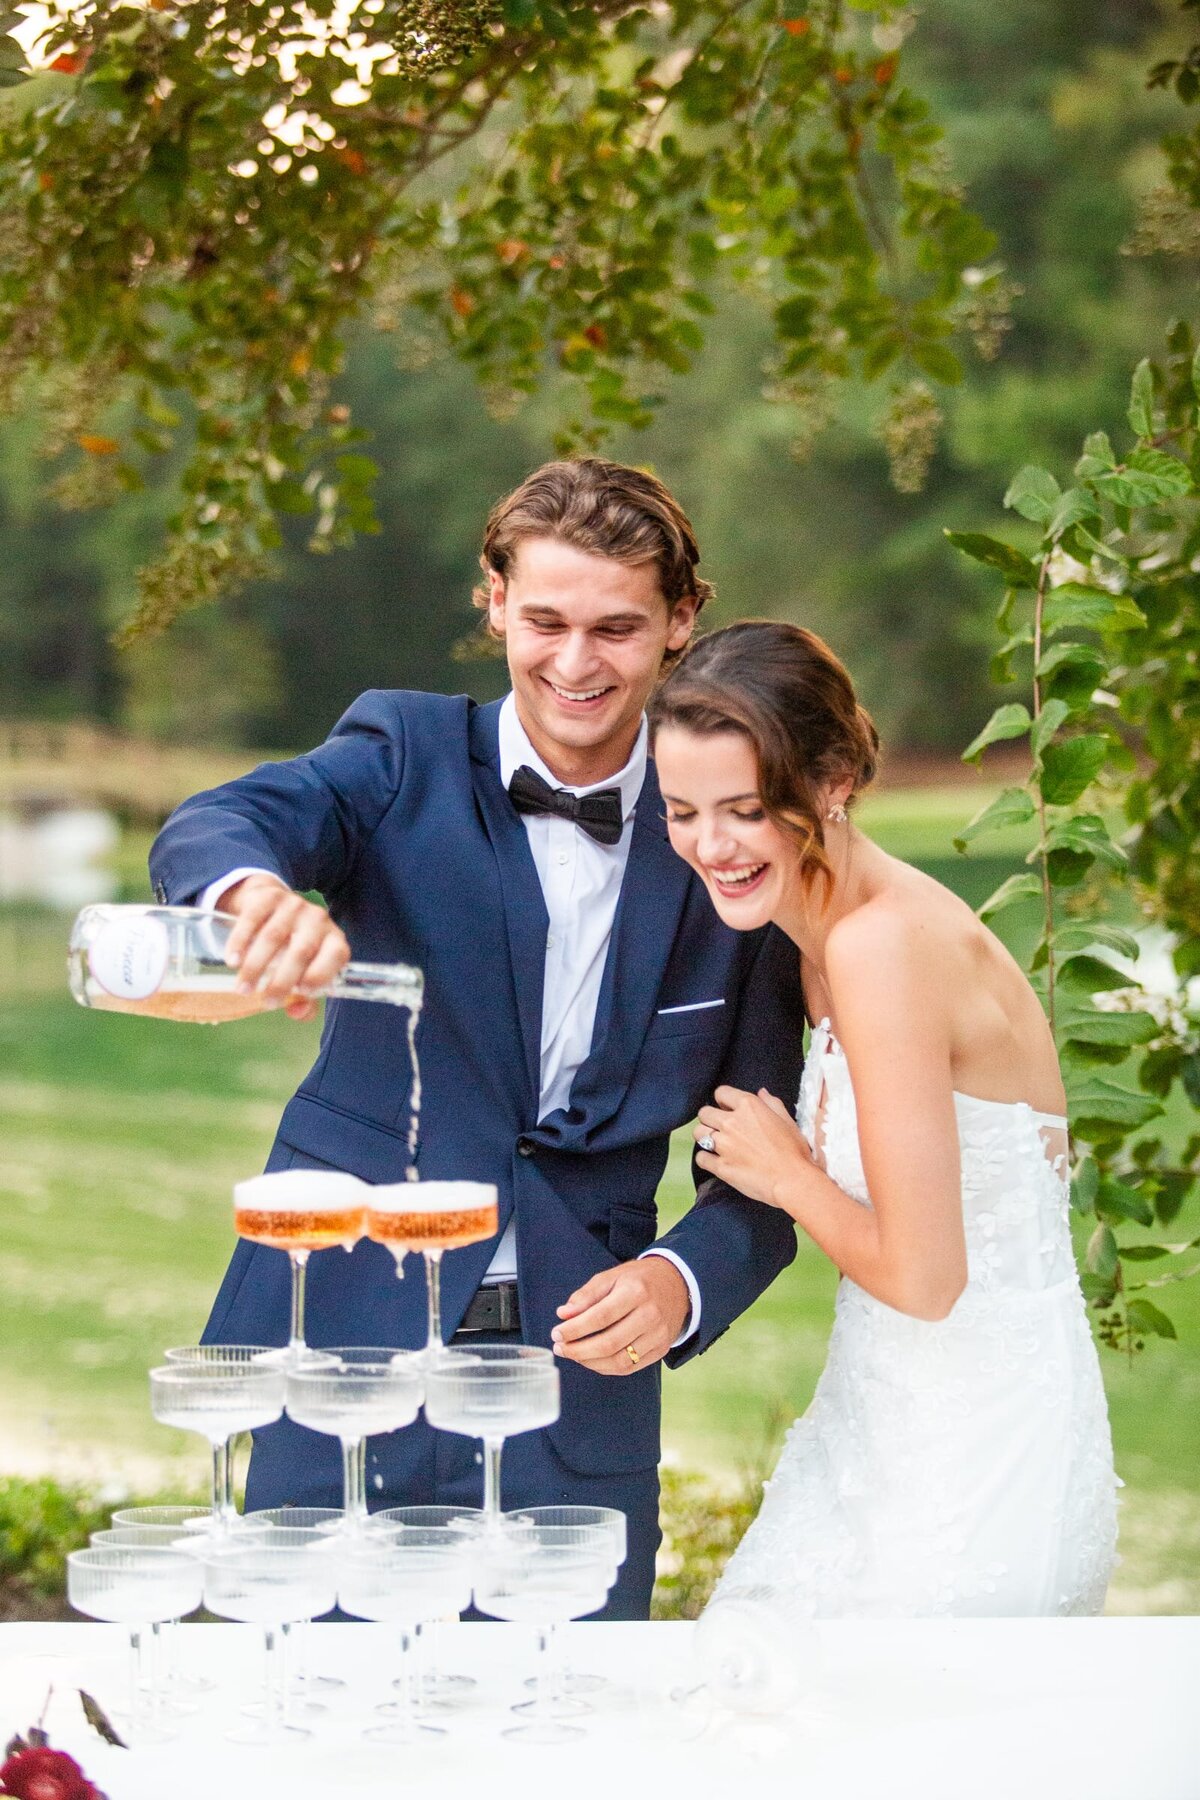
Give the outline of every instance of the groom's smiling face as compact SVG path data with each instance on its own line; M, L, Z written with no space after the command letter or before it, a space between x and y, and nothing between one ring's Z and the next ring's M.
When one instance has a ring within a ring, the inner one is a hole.
M662 594L657 567L652 563L631 564L584 552L550 537L530 537L519 544L506 581L491 570L489 616L493 629L502 634L520 720L535 749L560 782L580 787L607 779L628 762L645 706L655 686L665 653L685 647L694 623L695 601L687 598L671 606Z

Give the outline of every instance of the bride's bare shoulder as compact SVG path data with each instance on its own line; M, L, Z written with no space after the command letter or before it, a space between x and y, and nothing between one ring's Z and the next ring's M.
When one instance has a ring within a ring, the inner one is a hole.
M918 871L906 871L907 878L880 891L853 908L833 925L826 941L826 963L832 974L898 964L914 970L945 965L945 957L965 951L981 928L974 914L958 897Z

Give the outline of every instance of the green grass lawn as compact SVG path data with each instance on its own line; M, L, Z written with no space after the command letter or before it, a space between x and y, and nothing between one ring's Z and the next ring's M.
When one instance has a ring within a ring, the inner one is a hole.
M280 1110L314 1054L317 1030L274 1015L216 1030L84 1012L66 994L63 957L67 921L48 913L0 911L0 1199L4 1220L0 1322L0 1473L57 1469L118 1489L196 1488L204 1481L205 1453L200 1443L157 1425L148 1414L145 1373L166 1345L195 1338L231 1248L231 1182L261 1169ZM1131 1364L1103 1352L1120 1471L1127 1483L1122 1514L1122 1563L1110 1602L1112 1611L1200 1611L1200 1280L1170 1293L1179 1343L1154 1342ZM666 1379L665 1445L672 1461L725 1478L769 1464L785 1424L806 1405L822 1365L835 1278L821 1254L804 1242L794 1265L709 1353ZM1013 866L991 858L951 863L950 836L981 803L978 792L955 790L953 800L937 793L886 797L864 821L898 853L912 841L923 864L979 899ZM660 1198L668 1221L689 1203L688 1135L679 1133Z

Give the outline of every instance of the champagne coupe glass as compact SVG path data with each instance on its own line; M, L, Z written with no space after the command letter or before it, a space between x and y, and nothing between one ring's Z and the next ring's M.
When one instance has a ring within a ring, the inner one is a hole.
M201 1566L195 1558L167 1545L105 1544L71 1552L67 1558L67 1592L72 1607L90 1617L125 1624L129 1632L130 1694L127 1733L132 1746L166 1742L175 1734L162 1721L162 1694L152 1672L146 1672L145 1639L146 1627L181 1617L199 1606L202 1592Z
M192 1344L169 1347L162 1352L164 1363L181 1363L197 1365L246 1367L251 1364L279 1367L287 1352L275 1347L263 1345ZM225 1481L228 1487L230 1516L236 1517L233 1499L233 1436L226 1445L225 1466ZM224 1529L220 1515L211 1514L208 1520L197 1519L192 1525L193 1530Z
M390 1723L368 1729L363 1735L372 1741L404 1745L444 1734L441 1729L419 1721L414 1709L412 1644L415 1630L423 1622L462 1610L470 1603L472 1583L471 1540L445 1529L435 1541L411 1542L405 1533L373 1534L339 1553L338 1599L342 1610L358 1618L393 1622L400 1631L401 1671L398 1702L381 1706L379 1712L394 1715Z
M601 1526L609 1532L614 1563L617 1570L624 1564L627 1553L627 1516L619 1509L590 1505L530 1506L506 1515L506 1523L515 1524L523 1522L535 1527ZM574 1698L601 1690L609 1685L605 1678L597 1675L572 1671L564 1657L562 1677L562 1693ZM530 1678L526 1685L536 1687L536 1678Z
M111 1514L111 1531L132 1528L170 1528L172 1537L161 1541L179 1541L184 1548L188 1542L196 1543L215 1528L218 1517L210 1506L165 1503L119 1508ZM181 1641L178 1634L180 1621L176 1619L154 1627L154 1635L162 1650L166 1671L164 1679L169 1694L181 1705L185 1698L213 1691L215 1684L205 1676L184 1672L179 1666ZM165 1354L169 1359L175 1353L169 1350Z
M227 1734L237 1743L273 1746L312 1734L287 1719L288 1698L283 1663L283 1627L331 1610L336 1602L336 1561L329 1538L294 1546L252 1538L243 1543L226 1543L213 1547L203 1562L204 1605L221 1617L262 1625L264 1644L264 1700L261 1716Z
M159 1684L166 1704L177 1711L188 1712L196 1710L196 1695L212 1690L213 1684L205 1678L182 1676L178 1666L178 1617L163 1621L153 1621L150 1626L154 1679ZM190 1529L186 1522L150 1523L115 1525L91 1532L89 1542L94 1547L121 1545L175 1547L185 1554L195 1555L205 1540L203 1534Z
M426 1374L425 1413L430 1425L483 1440L485 1455L484 1513L486 1530L495 1531L501 1528L500 1469L505 1438L549 1425L558 1418L560 1409L559 1372L549 1349L523 1345L494 1344L445 1348Z
M483 1527L484 1515L481 1509L450 1505L415 1505L385 1509L371 1516L370 1529L389 1535L394 1527L401 1528L397 1534L402 1540L406 1534L428 1531L447 1531L460 1540L475 1538ZM418 1622L415 1633L418 1691L427 1699L436 1703L460 1699L478 1685L473 1677L440 1669L442 1645L441 1619ZM401 1686L403 1678L398 1678L392 1685Z
M256 1351L241 1359L214 1355L201 1360L174 1360L150 1371L152 1413L160 1422L206 1436L212 1449L212 1503L218 1530L228 1530L237 1516L233 1499L230 1442L237 1435L272 1423L282 1415L285 1387L285 1370L265 1362ZM227 1350L231 1347L203 1346L197 1349Z
M616 1574L605 1534L580 1527L578 1544L561 1541L565 1528L535 1528L517 1535L486 1536L475 1582L475 1605L489 1616L534 1624L538 1638L540 1678L537 1699L512 1708L528 1721L506 1729L502 1735L524 1741L549 1744L565 1742L585 1734L579 1728L562 1722L565 1708L579 1703L564 1702L558 1678L558 1660L553 1651L554 1630L560 1624L601 1610Z
M310 1429L338 1437L342 1445L344 1493L345 1531L351 1535L362 1530L368 1517L365 1487L365 1460L359 1451L368 1437L403 1428L414 1421L422 1400L420 1359L413 1354L380 1347L346 1347L329 1352L337 1360L333 1366L292 1366L287 1373L286 1411L295 1422Z
M235 1184L233 1191L235 1231L246 1240L288 1253L292 1279L289 1341L285 1356L290 1367L302 1364L312 1355L305 1341L304 1319L305 1275L310 1254L340 1246L348 1253L363 1234L366 1185L355 1176L340 1171L297 1169L263 1174Z
M285 1505L279 1507L262 1509L241 1516L234 1536L239 1539L256 1533L303 1532L312 1534L313 1539L333 1537L345 1527L345 1512L340 1508ZM325 1709L307 1697L313 1689L344 1689L345 1683L339 1678L312 1674L308 1667L309 1634L310 1621L284 1625L284 1635L296 1653L289 1678L290 1688L301 1696L307 1710L315 1713ZM263 1542L281 1541L272 1535L264 1537Z
M405 1182L368 1189L365 1230L370 1238L387 1246L395 1256L397 1277L403 1277L403 1257L410 1251L421 1251L425 1261L428 1303L426 1359L430 1366L443 1349L440 1292L440 1267L443 1253L494 1237L498 1231L498 1193L494 1185L468 1181Z
M150 1525L177 1525L191 1533L207 1532L215 1526L216 1515L211 1507L194 1504L153 1504L120 1508L111 1514L112 1527ZM164 1355L170 1360L174 1353L168 1350Z

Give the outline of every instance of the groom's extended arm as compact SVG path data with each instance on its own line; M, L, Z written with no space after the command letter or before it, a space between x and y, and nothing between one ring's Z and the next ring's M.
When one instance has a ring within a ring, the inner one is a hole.
M403 727L396 696L372 691L360 697L337 724L327 741L309 754L284 762L262 764L245 776L185 801L170 817L151 849L150 871L155 893L163 904L194 902L206 889L236 869L249 867L272 873L290 889L301 892L315 890L328 897L346 880L360 851L398 794L403 774Z
M698 1189L696 1203L681 1221L651 1248L671 1251L691 1270L701 1297L699 1329L666 1355L666 1362L675 1367L708 1348L796 1256L796 1235L789 1218L763 1217L777 1210L757 1207L733 1189L698 1170L692 1162ZM798 949L780 930L768 928L739 994L737 1019L718 1082L755 1092L764 1087L791 1107L798 1090L803 1058L802 1038L804 1016Z

